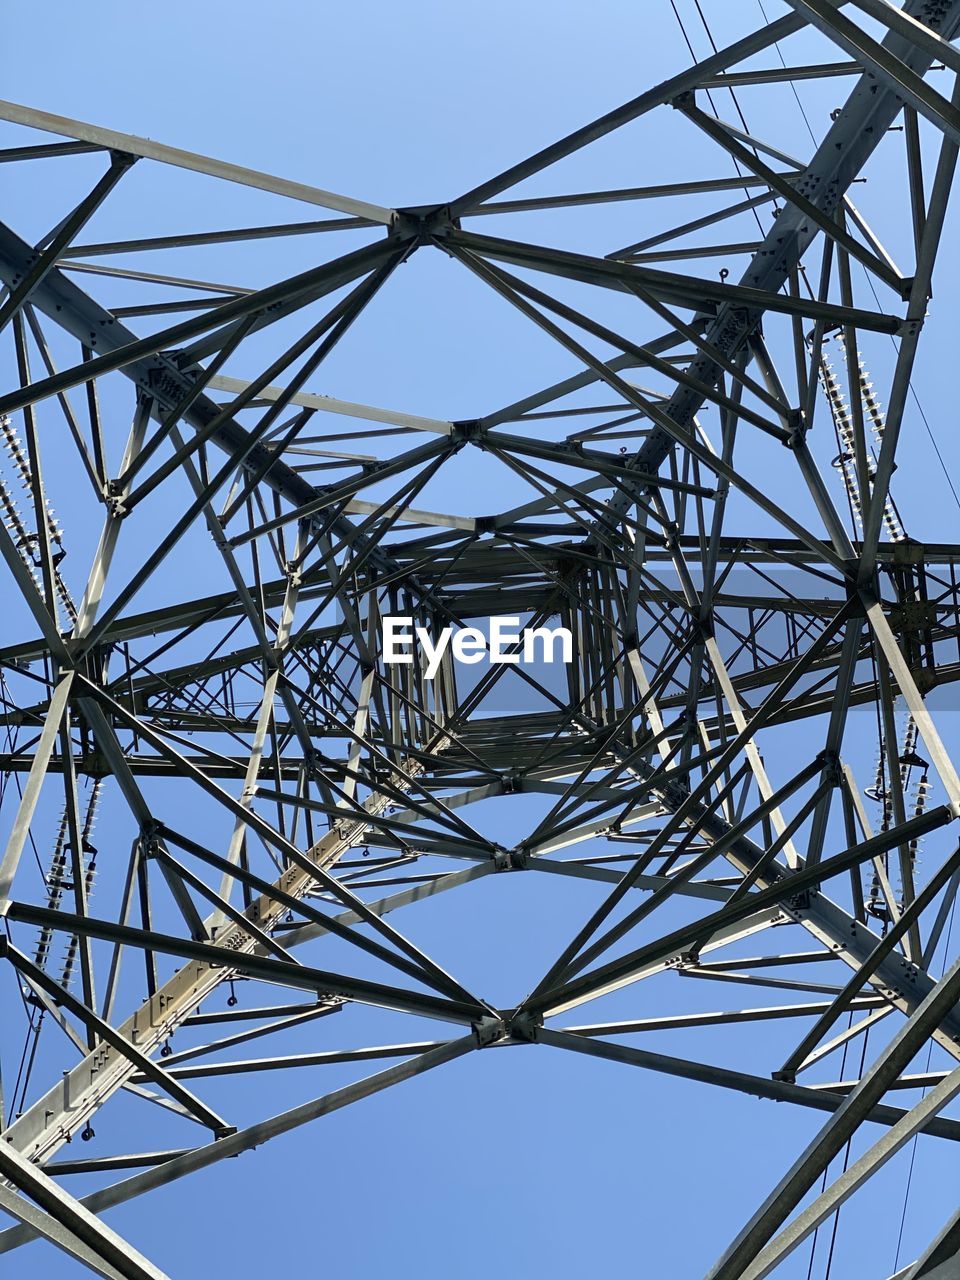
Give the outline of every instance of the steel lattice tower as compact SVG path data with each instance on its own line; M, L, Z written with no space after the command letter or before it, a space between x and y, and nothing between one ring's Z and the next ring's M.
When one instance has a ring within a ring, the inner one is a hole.
M74 207L44 210L48 233L30 242L0 223L3 475L1 539L9 604L0 654L3 697L2 969L14 1012L4 1027L0 1207L18 1223L0 1233L0 1252L42 1236L110 1280L157 1280L162 1274L98 1214L469 1053L538 1045L633 1066L638 1091L651 1070L820 1111L823 1125L742 1228L717 1243L711 1280L767 1276L919 1132L955 1143L960 1121L945 1113L960 1089L960 960L943 950L960 876L960 781L927 697L960 677L960 546L928 541L897 508L894 469L911 465L920 429L910 397L927 320L956 306L931 288L960 144L957 91L960 0L789 0L790 11L447 204L394 210L11 103L0 109L23 139L0 153L1 168L83 166L87 193ZM438 250L569 359L569 377L467 421L450 421L337 400L315 393L328 354L357 335L401 264ZM584 894L581 925L515 1008L495 1008L411 939L402 910L490 876L564 879ZM401 614L432 631L514 612L528 628L562 621L577 642L560 684L518 667L387 666L380 648L381 618ZM159 237L134 225L107 243L84 240L85 224L114 206L145 169L180 201L189 182L265 192L286 215L257 225ZM514 190L623 129L659 121L693 141L685 180L666 182L636 154L622 187L549 196ZM308 266L249 288L161 272L157 251L254 242L306 245ZM664 1008L680 976L740 983L739 1009L572 1024L570 1013L615 992L623 1009L655 982ZM625 247L558 249L538 239L537 217L616 204L642 209L644 237ZM829 80L841 103L805 161L783 151L766 96ZM473 457L481 489L498 468L526 487L525 502L499 511L493 484L451 513L429 509L429 493ZM356 1082L283 1110L284 1070L355 1062ZM469 805L536 800L538 818L509 845L484 835ZM959 1274L960 1216L898 1277L931 1280ZM165 1150L143 1152L134 1126L111 1132L110 1107L130 1097L174 1134ZM697 1050L699 1027L754 1028L747 1069ZM236 1118L217 1096L227 1076L260 1071L260 1118ZM880 147L898 150L903 183L854 190ZM689 1027L689 1058L645 1048L644 1034ZM378 1043L374 1017L382 1009L415 1021L405 1042ZM839 1052L878 1025L862 1068L838 1077ZM900 227L913 260L902 270L872 227ZM314 1052L289 1054L285 1035L315 1023ZM76 1172L100 1175L101 1188L78 1199L68 1185ZM183 571L200 545L219 578ZM849 730L855 708L871 710L869 742ZM855 1135L861 1145L843 1173L834 1161ZM256 1038L265 1056L238 1059L232 1049Z

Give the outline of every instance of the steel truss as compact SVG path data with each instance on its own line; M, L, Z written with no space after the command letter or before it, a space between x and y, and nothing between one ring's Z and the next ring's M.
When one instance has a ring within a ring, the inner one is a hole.
M6 102L0 116L25 130L0 163L90 166L87 193L35 244L0 225L0 322L7 376L0 407L8 456L0 545L14 588L17 631L2 646L6 842L0 869L4 971L24 1003L4 1035L0 1207L19 1223L0 1233L3 1253L41 1235L105 1278L163 1275L103 1222L101 1212L478 1049L545 1045L824 1112L823 1126L710 1270L711 1280L770 1275L917 1133L960 1140L960 963L944 945L960 878L960 779L927 702L960 678L960 546L908 538L890 480L912 450L911 390L960 143L958 95L937 88L960 72L960 0L789 0L791 11L447 204L394 210ZM438 248L572 357L570 377L470 421L449 421L336 400L312 390L327 358L415 252ZM490 1005L392 923L393 912L494 875L561 875L584 888L584 924L514 1009ZM447 656L437 678L382 662L379 619L400 612L433 629L514 611L529 628L560 619L577 640L562 686L515 666L469 678ZM233 229L84 241L84 231L147 166L322 209ZM509 192L611 134L667 113L713 158L709 176L553 196ZM852 88L807 162L715 109L786 85L849 78ZM309 245L311 266L261 287L228 286L155 267L163 252L270 240ZM216 1093L224 1077L356 1063L354 1081L264 1119L236 1124ZM643 207L644 238L601 255L495 233L563 208ZM742 1008L571 1024L581 1004L682 978L742 984ZM486 516L421 508L454 465L476 451L525 489L526 501ZM762 1022L770 1051L725 1063L637 1048L631 1037L676 1030ZM877 147L903 150L904 187L882 193L885 225L900 217L913 252L902 272L851 197ZM470 820L470 804L519 795L540 806L534 827L507 847ZM340 1049L326 1028L363 1040L382 1011L451 1025L445 1036ZM108 1127L121 1100L182 1135L193 1122L210 1132L192 1144L140 1151L135 1125ZM898 1277L919 1280L957 1274L960 1233L956 1220ZM200 544L219 564L220 588L195 594L176 556ZM867 777L851 711L875 713L876 774ZM284 1052L293 1031L322 1020L313 1051ZM240 984L260 995L211 1010L209 997ZM63 1151L98 1122L112 1145ZM67 1188L76 1173L100 1175L101 1187L78 1199ZM229 1050L269 1036L269 1057L235 1058ZM789 61L796 40L819 41L820 61ZM102 532L79 578L72 573L93 522ZM863 1047L862 1068L837 1078L840 1052ZM746 260L736 284L716 263ZM911 1069L929 1045L934 1068Z

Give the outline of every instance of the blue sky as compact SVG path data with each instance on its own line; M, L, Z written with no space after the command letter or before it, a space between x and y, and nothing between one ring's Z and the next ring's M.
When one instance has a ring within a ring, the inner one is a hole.
M815 1114L541 1047L471 1055L111 1213L108 1221L178 1280L268 1268L362 1280L387 1274L472 1280L495 1268L511 1278L605 1274L700 1276L820 1124ZM105 2L94 12L55 0L44 9L12 0L4 97L395 207L446 200L690 63L683 36L669 3L510 3L336 6L170 3L157 10ZM401 269L333 356L314 389L349 399L447 418L473 417L577 371L573 360L442 255L421 253ZM604 892L554 875L490 877L393 919L428 951L501 1008L520 1001ZM671 181L705 171L729 177L730 164L665 108L636 128L597 144L525 185L527 195ZM225 189L170 170L159 182L144 161L84 236L95 240L136 219L140 235L290 217L290 205L240 188ZM886 1276L893 1266L910 1151L878 1175L868 1204L843 1210L833 1275ZM946 283L955 270L955 209L945 237L940 285L915 384L949 470L960 462L955 411L943 371L953 352L956 328ZM956 539L957 510L920 417L910 412L908 453L894 489L910 532L923 541ZM715 1031L661 1033L650 1048L743 1066L780 1061L797 1037L790 1022ZM910 1259L955 1207L956 1157L924 1138L919 1143L900 1262ZM498 510L531 496L519 481L470 452L450 467L417 505L476 513ZM646 234L646 210L622 205L543 215L530 238L599 253ZM247 1117L280 1110L356 1077L356 1069L331 1067L227 1080L215 1097ZM597 1019L737 1007L743 995L731 986L674 980L619 992L598 1005ZM40 167L4 193L7 222L37 239L89 184L89 158L82 157L60 189ZM211 278L256 286L309 262L310 244L274 241L189 257L190 268ZM909 263L900 141L872 160L862 201L877 232ZM805 157L812 147L798 106L785 88L742 103L786 149ZM121 1098L85 1154L101 1154L135 1122L140 1150L170 1139L144 1105ZM540 800L524 797L470 809L468 819L508 845L544 811ZM0 1260L0 1274L66 1280L80 1269L43 1245ZM438 1026L387 1013L369 1018L358 1045L446 1035ZM719 44L762 20L756 0L703 3ZM818 138L851 82L835 80L801 86L801 99ZM344 1014L292 1035L282 1052L352 1045ZM200 592L222 588L222 566L186 544L171 563ZM845 750L867 777L876 746L869 715L853 714ZM783 460L771 454L765 480L810 515ZM886 339L876 338L865 352L883 394L892 361ZM52 459L49 473L68 523L70 475L66 461ZM676 0L699 57L709 50L691 0ZM99 528L77 520L70 553L82 566ZM521 236L528 225L508 216L483 223L488 233ZM609 323L628 323L627 304L613 296L598 304ZM803 35L789 55L824 57L824 44ZM216 818L200 803L189 820L214 838ZM778 1275L807 1276L807 1246ZM731 515L734 528L756 527L756 515L740 504ZM145 537L160 526L160 500L143 516ZM136 607L164 603L164 586L156 582ZM940 726L953 744L957 721L948 705ZM739 947L744 956L769 947L762 934ZM556 294L575 303L586 291L556 283ZM120 570L138 563L135 544L121 554ZM561 1021L594 1021L592 1005ZM174 253L157 270L187 267ZM811 1277L823 1275L823 1241ZM771 19L785 7L763 0Z

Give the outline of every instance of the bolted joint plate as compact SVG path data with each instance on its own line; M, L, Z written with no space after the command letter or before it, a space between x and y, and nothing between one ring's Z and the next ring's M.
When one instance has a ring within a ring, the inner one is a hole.
M506 1023L501 1017L489 1015L482 1018L473 1024L473 1030L479 1048L487 1047L504 1039L508 1035Z

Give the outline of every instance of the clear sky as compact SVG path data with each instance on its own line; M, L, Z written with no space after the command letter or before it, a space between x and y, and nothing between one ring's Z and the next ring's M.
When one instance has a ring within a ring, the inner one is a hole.
M389 1276L474 1280L494 1270L511 1280L602 1274L691 1278L701 1276L819 1125L817 1114L543 1048L474 1054L111 1212L107 1219L176 1280L277 1273L358 1280ZM43 7L10 0L3 97L394 207L445 201L687 65L691 58L670 0L451 4L221 3L101 4L93 8L51 0ZM476 416L578 370L571 357L534 332L440 254L421 254L405 267L363 319L363 340L344 342L312 390L446 419ZM428 952L502 1008L521 1000L601 895L561 876L489 877L396 919ZM529 194L673 181L707 171L705 140L686 138L667 108L637 132L598 144L527 185ZM138 170L98 225L104 236L136 213L144 235L291 216L290 207L238 188L214 191L173 171L154 186ZM884 1277L894 1270L910 1150L878 1175L869 1205L843 1210L833 1277ZM940 285L945 295L918 366L916 386L948 471L958 469L957 409L944 370L955 357L956 319L946 284L956 272L955 209L945 234ZM907 456L894 490L911 534L925 540L958 540L958 510L922 419L911 410ZM754 1069L759 1060L774 1068L796 1040L796 1026L777 1024L663 1034L643 1046ZM918 1146L899 1264L911 1259L956 1206L957 1156L923 1138ZM228 1079L216 1097L250 1118L286 1108L356 1077L356 1069L335 1067ZM535 233L543 243L601 253L644 235L643 212L620 206L544 216ZM596 1009L598 1019L739 1007L736 987L676 980L611 996ZM435 485L420 505L482 514L530 497L509 475L464 464ZM197 273L255 286L301 265L308 247L270 242L189 261ZM3 191L6 220L28 238L39 238L76 197L39 173ZM909 238L881 195L887 188L905 209L899 149L889 148L872 161L864 192L871 222L908 261ZM797 103L787 89L758 100L755 117L786 149L807 157L813 146ZM80 1269L45 1245L0 1258L0 1276L66 1280ZM513 807L478 805L469 818L507 846L537 818L538 802L522 798ZM701 0L718 45L761 23L758 0ZM169 1140L138 1103L121 1099L83 1155L107 1152L112 1125L143 1123L143 1148ZM801 99L818 140L851 81L801 85ZM386 1042L446 1036L446 1028L385 1013L368 1033ZM283 1050L349 1047L339 1014L290 1037ZM869 716L853 714L849 750L868 775L876 744ZM698 58L710 50L693 0L675 0ZM221 584L185 547L180 569L193 572L198 594ZM878 339L869 347L885 394L891 353ZM808 1246L778 1275L808 1277ZM941 727L955 747L957 717L947 699ZM525 225L505 216L489 234L520 235ZM800 40L799 55L825 56L823 42ZM606 317L623 320L625 303L605 298ZM730 176L729 160L714 153L712 175ZM158 585L147 590L139 608L164 602ZM787 482L779 461L768 472L771 488ZM823 1240L810 1279L824 1275ZM771 20L787 6L762 0ZM13 129L1 127L0 145L12 145ZM594 1020L593 1006L566 1021Z

